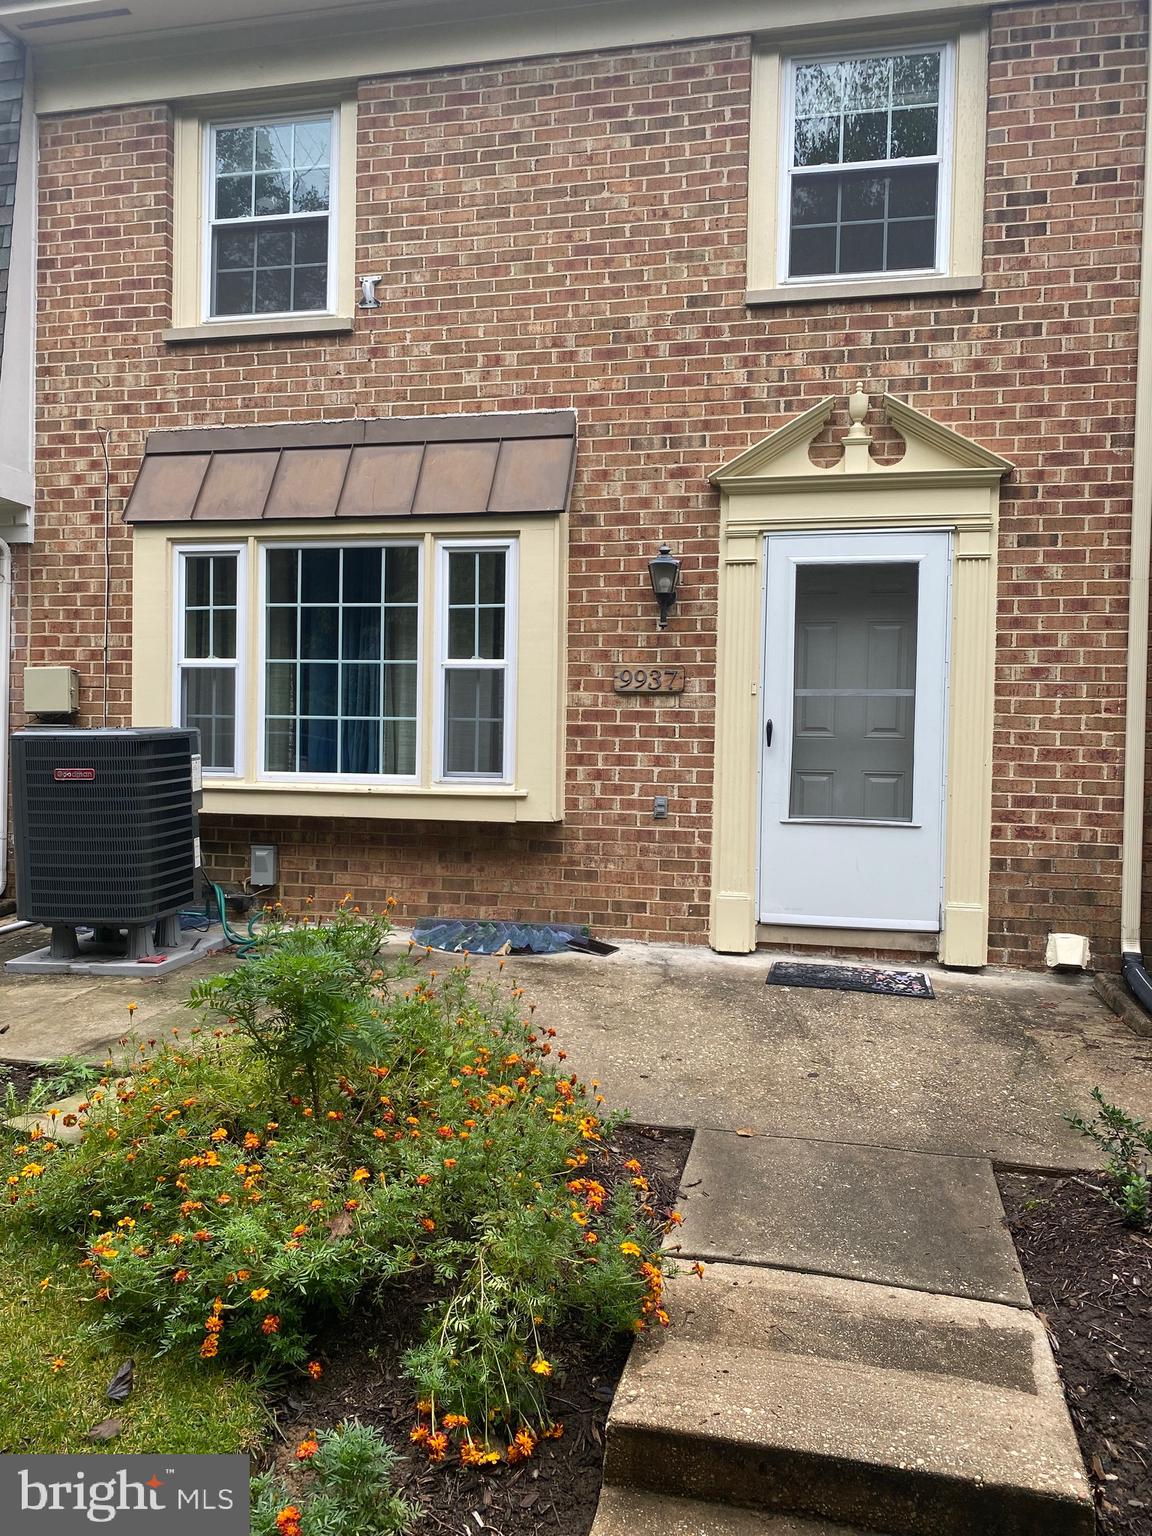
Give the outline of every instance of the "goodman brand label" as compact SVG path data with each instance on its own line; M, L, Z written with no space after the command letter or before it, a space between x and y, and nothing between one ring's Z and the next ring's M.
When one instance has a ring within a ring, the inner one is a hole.
M123 1455L98 1453L73 1455L0 1455L0 1530L9 1536L71 1536L101 1528L144 1536L209 1536L249 1536L249 1463L244 1455Z
M58 782L93 781L96 777L96 769L89 767L58 767L53 770L53 779Z

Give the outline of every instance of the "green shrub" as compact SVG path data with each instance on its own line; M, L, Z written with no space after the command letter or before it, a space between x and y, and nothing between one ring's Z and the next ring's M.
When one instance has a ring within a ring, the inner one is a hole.
M1066 1117L1071 1126L1093 1142L1107 1158L1107 1167L1116 1187L1115 1193L1109 1193L1108 1198L1121 1212L1129 1226L1145 1226L1149 1222L1151 1185L1149 1177L1149 1163L1152 1156L1152 1131L1106 1100L1097 1086L1091 1093L1099 1112L1088 1121L1079 1115Z
M141 1056L129 1080L104 1081L85 1110L86 1136L72 1148L41 1138L16 1143L8 1181L10 1221L28 1237L79 1242L103 1324L153 1341L156 1347L252 1365L260 1375L306 1366L317 1324L402 1276L419 1274L434 1288L424 1337L405 1362L418 1394L430 1407L428 1454L439 1459L444 1415L485 1445L488 1434L548 1425L544 1388L569 1331L588 1339L664 1321L659 1239L640 1166L612 1193L598 1177L605 1135L598 1102L554 1056L550 1030L536 1030L515 989L476 985L467 966L414 978L412 963L379 963L380 924L345 913L332 927L278 925L246 966L197 987L193 1003L218 1015L220 1024Z
M393 1489L396 1454L377 1432L352 1420L319 1435L315 1441L303 1443L297 1454L311 1452L306 1464L310 1474L307 1485L296 1492L270 1473L252 1478L251 1536L393 1536L410 1528L418 1511Z

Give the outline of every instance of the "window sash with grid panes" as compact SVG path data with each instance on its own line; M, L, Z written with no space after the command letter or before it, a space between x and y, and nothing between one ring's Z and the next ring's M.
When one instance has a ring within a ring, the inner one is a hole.
M417 772L420 717L420 669L421 547L417 544L273 547L265 548L262 773L273 776L413 779Z
M784 190L784 269L789 281L938 272L943 244L943 191L947 173L945 105L949 50L944 46L884 50L823 59L793 60L790 67L789 112L785 138L788 170Z
M333 228L335 116L326 114L211 125L208 130L208 207L207 312L210 318L237 316L280 316L330 310L331 306L331 237Z
M179 722L182 726L200 729L202 763L206 771L231 774L237 772L239 739L237 707L239 688L238 638L240 627L241 554L237 550L188 552L181 554L181 611L179 620L178 677Z
M465 546L441 545L440 700L440 774L445 780L458 778L504 780L510 777L509 748L509 654L512 646L510 602L512 549L510 545L480 544Z

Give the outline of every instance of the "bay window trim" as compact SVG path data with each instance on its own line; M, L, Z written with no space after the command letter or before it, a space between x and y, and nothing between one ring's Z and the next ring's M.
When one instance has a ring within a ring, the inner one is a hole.
M242 779L247 756L247 711L244 706L247 687L248 593L248 541L177 544L172 547L172 576L174 599L170 649L172 670L170 724L183 726L183 683L185 671L229 667L235 675L233 765L231 770L208 765L202 744L203 772L205 777L225 781ZM236 654L234 658L185 658L186 642L187 561L191 557L202 557L225 554L236 559Z
M205 814L540 825L563 821L566 778L566 694L567 516L490 516L482 529L470 514L408 520L352 518L324 529L328 540L318 540L316 522L289 518L274 526L253 520L221 527L193 521L142 523L132 525L132 720L136 725L172 725L179 698L175 653L179 552L200 553L242 547L247 553L239 589L244 615L238 623L247 637L247 683L238 683L243 701L237 709L244 754L235 775L205 775ZM508 576L515 603L515 661L508 680L505 779L438 776L433 737L439 673L435 667L437 603L425 600L420 629L423 674L422 727L418 782L300 775L271 780L258 774L256 681L250 675L262 641L258 599L261 545L424 543L424 572L435 569L435 544L446 540L471 549L484 542L512 548L515 574Z

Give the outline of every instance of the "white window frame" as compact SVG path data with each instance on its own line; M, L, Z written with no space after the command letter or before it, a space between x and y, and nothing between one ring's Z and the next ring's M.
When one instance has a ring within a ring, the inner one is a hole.
M927 42L899 43L863 48L845 48L817 53L791 53L783 59L784 88L781 93L780 148L777 222L778 242L776 257L779 286L789 288L904 280L950 274L952 191L955 143L956 47L949 39ZM805 64L842 62L855 59L914 53L940 53L940 70L937 152L936 156L811 167L793 167L796 68ZM793 176L875 171L938 164L935 263L932 267L790 276L791 198Z
M212 766L205 769L206 776L222 780L243 778L246 763L247 709L248 589L247 561L248 549L245 543L177 544L173 549L175 606L173 628L172 663L172 725L182 728L183 672L189 669L219 669L231 666L235 674L235 712L233 765L231 771ZM185 658L186 627L187 559L192 556L230 555L236 558L236 656L233 660L214 658Z
M356 538L322 540L291 538L260 540L257 547L257 632L255 642L257 674L256 699L256 753L255 776L259 782L290 785L299 783L416 785L420 785L426 709L425 701L424 620L427 609L426 564L423 539L419 537L370 539ZM267 556L271 550L416 548L418 555L417 578L417 705L415 771L410 775L362 774L303 772L273 772L265 770L267 629Z
M340 275L338 270L340 206L340 110L334 107L329 109L299 110L207 119L203 124L201 152L201 181L202 191L200 264L201 268L200 321L212 325L256 324L286 319L301 320L330 317L336 314ZM213 220L214 185L214 135L221 129L266 125L270 122L291 122L328 118L330 139L329 162L329 187L326 302L324 310L299 310L221 315L211 313L213 233L217 225L291 222L310 215L291 214L255 216L244 219L217 221Z
M518 541L514 538L483 538L452 537L436 539L435 624L435 652L433 672L433 747L432 784L455 785L472 783L511 784L515 782L516 701L518 690ZM501 551L506 555L504 656L503 660L448 658L448 564L451 553ZM446 744L445 713L446 671L457 669L504 671L504 726L501 774L463 774L446 772L444 756Z

